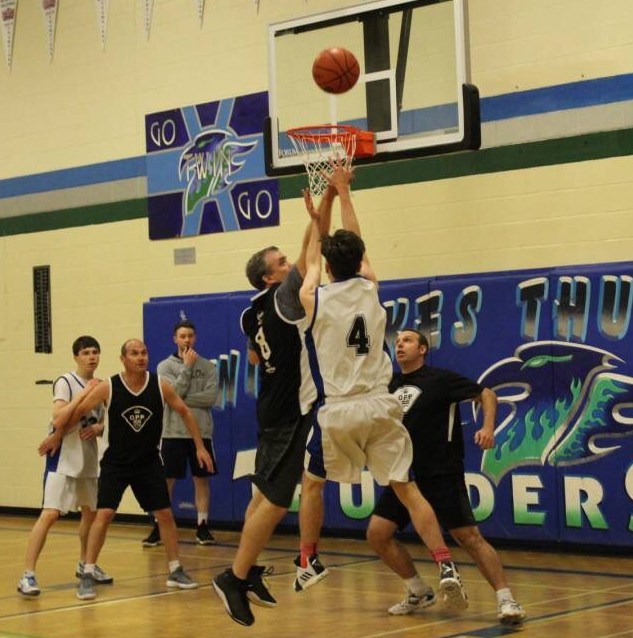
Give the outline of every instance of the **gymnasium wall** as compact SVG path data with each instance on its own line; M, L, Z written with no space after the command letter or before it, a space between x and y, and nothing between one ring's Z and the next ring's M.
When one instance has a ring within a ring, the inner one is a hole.
M298 196L302 178L281 180L280 227L150 243L147 233L144 119L146 113L266 90L266 24L348 5L348 1L261 0L259 13L251 0L208 0L202 28L188 0L155 0L151 36L145 38L141 3L111 0L106 45L102 51L93 6L80 0L63 0L59 9L54 58L49 64L39 3L19 2L11 71L0 62L0 112L6 120L0 138L0 421L1 425L0 506L38 508L41 498L41 461L34 450L44 434L51 407L50 385L35 385L37 380L50 380L73 365L69 344L79 333L95 334L104 349L100 371L104 375L119 371L118 350L125 338L144 334L142 306L149 298L246 290L243 268L246 258L261 246L278 242L291 257L296 255L306 219ZM483 149L476 153L407 161L360 169L354 197L375 269L384 280L626 261L633 255L633 117L631 85L633 70L633 7L628 0L569 0L556 3L497 0L478 0L470 6L472 79L482 94ZM33 353L32 267L51 265L53 334L53 354ZM194 247L196 263L175 266L174 250ZM138 513L135 502L127 497L121 511Z

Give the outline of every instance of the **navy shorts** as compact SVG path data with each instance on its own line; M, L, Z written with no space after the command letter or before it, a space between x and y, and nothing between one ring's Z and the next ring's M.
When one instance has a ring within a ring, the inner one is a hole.
M435 512L439 522L446 530L476 525L470 504L463 474L450 474L416 479L416 484ZM399 500L391 487L387 487L381 495L375 507L373 514L391 521L397 524L399 529L403 529L412 521L406 508Z
M137 466L130 467L124 466L119 466L102 462L98 485L97 509L118 509L123 494L127 487L131 488L137 501L143 510L149 512L169 508L170 502L163 465L157 456Z
M161 456L163 460L166 477L170 479L182 479L186 477L187 464L189 466L192 476L199 477L206 477L214 475L218 473L216 460L211 439L203 439L204 446L212 458L214 469L212 472L207 471L205 467L200 467L196 454L195 442L191 439L163 438L161 442Z
M291 505L295 490L302 477L307 436L310 430L311 420L310 414L301 417L294 421L280 424L274 428L266 428L260 431L256 457L255 473L251 477L252 481L266 498L272 503L280 507L287 508Z

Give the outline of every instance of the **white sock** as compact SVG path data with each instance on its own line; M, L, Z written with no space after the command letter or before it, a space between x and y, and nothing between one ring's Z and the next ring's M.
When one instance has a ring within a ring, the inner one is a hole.
M87 563L84 566L84 574L93 574L94 576L95 570L95 564L91 564Z
M501 603L509 600L514 600L512 593L510 588L504 588L496 591L497 603Z
M197 514L198 525L200 525L207 522L207 513L202 512L198 511Z
M179 560L172 560L174 561L169 561L168 566L169 571L170 575L172 573L181 566L181 564Z
M408 590L416 596L421 597L429 588L430 590L430 585L426 581L422 580L417 573L415 576L404 580Z
M31 570L24 570L23 575L24 578L35 577L35 571Z

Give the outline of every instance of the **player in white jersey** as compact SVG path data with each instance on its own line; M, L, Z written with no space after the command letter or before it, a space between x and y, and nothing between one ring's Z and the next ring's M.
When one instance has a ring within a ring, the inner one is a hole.
M104 410L102 405L84 417L81 422L64 437L58 451L54 455L46 457L43 508L30 534L27 547L24 573L18 584L18 592L25 596L38 596L40 591L35 574L36 563L45 543L48 532L60 515L81 508L81 518L79 526L80 558L76 571L78 577L82 576L86 552L88 533L96 513L98 465L98 451L95 437L103 433ZM72 348L77 370L62 375L53 383L53 417L64 407L70 404L77 405L94 382L94 373L99 364L100 346L92 336L81 336L74 341ZM112 583L113 579L99 568L97 574L97 582L104 584Z
M402 411L399 401L387 390L393 369L384 348L386 314L378 298L376 277L369 263L350 195L351 172L335 163L329 181L338 191L344 228L321 238L319 251L319 215L306 193L306 207L313 221L306 257L306 273L300 294L308 325L305 338L314 379L319 393L318 406L313 424L314 432L308 446L310 461L307 471L317 479L328 479L340 482L361 483L361 471L367 467L380 485L390 485L409 513L416 531L431 553L439 568L439 592L445 603L452 608L466 608L467 599L449 550L446 546L435 514L411 478L412 442L401 421ZM321 287L321 252L325 258L330 283ZM315 473L311 470L319 464L323 471ZM321 463L313 463L320 455Z

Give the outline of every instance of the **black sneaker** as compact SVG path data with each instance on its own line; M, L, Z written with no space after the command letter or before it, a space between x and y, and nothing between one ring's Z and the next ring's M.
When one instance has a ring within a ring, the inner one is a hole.
M196 540L198 544L203 545L211 545L216 543L216 539L208 527L206 521L204 521L198 525L196 535Z
M318 583L329 574L328 569L323 566L317 555L311 555L308 559L308 563L306 568L301 567L301 557L299 554L294 561L296 568L296 577L294 583L294 588L295 592L301 592Z
M213 579L213 586L217 594L222 601L227 612L234 621L240 624L248 626L252 625L255 620L250 608L249 602L246 593L249 588L248 582L237 578L230 568Z
M272 575L274 568L271 566L260 566L254 565L249 571L247 578L249 588L246 593L248 599L253 603L261 606L270 607L275 607L277 602L270 592L266 577Z
M155 547L161 544L161 540L160 535L158 524L154 523L152 530L146 538L142 540L143 547Z

